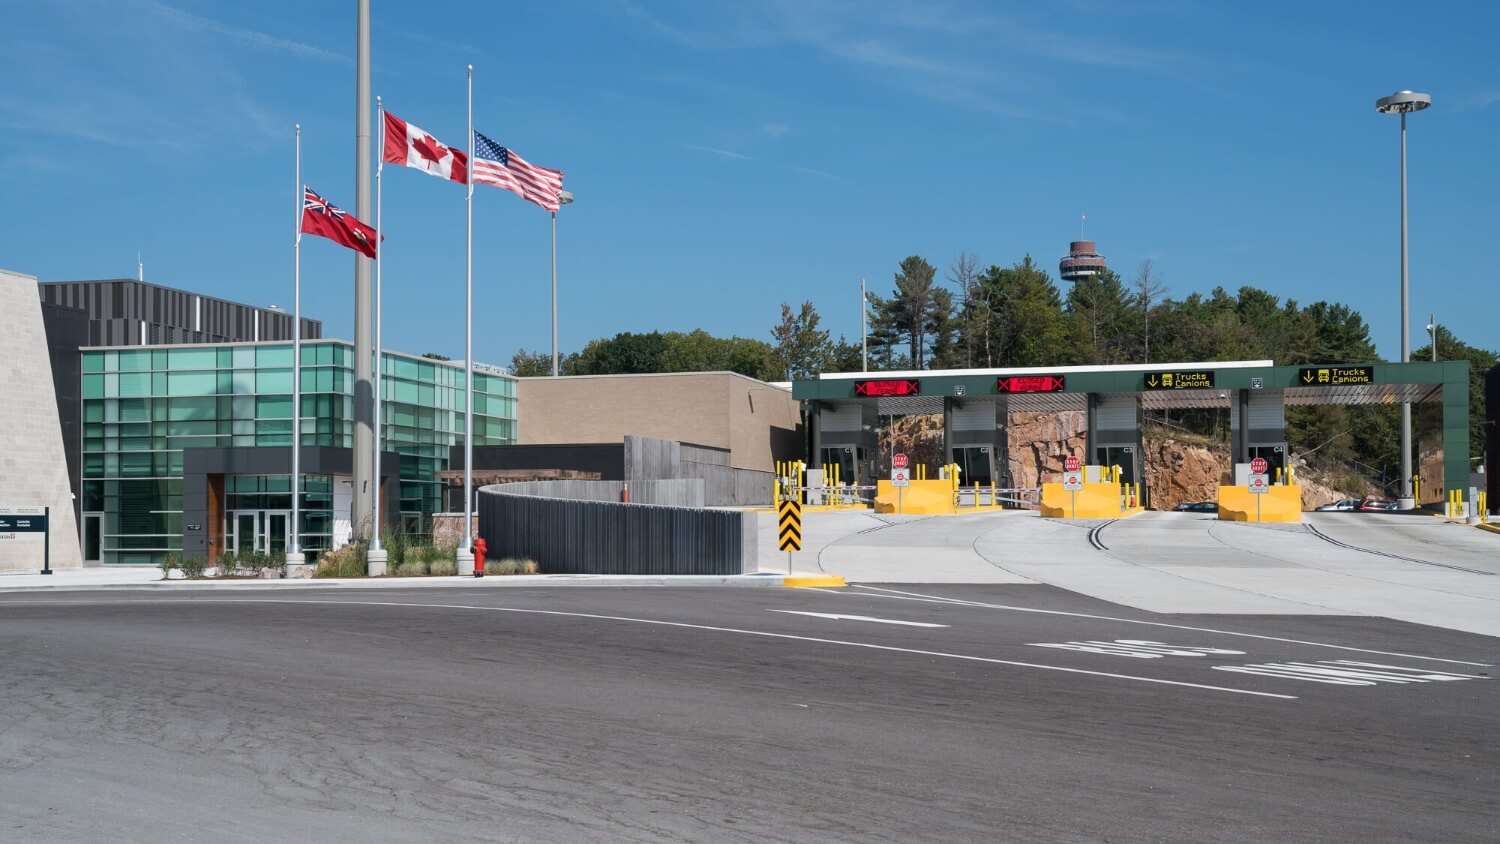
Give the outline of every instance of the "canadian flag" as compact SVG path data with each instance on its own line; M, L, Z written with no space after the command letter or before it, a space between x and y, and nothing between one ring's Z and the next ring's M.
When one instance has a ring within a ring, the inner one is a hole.
M466 152L444 145L420 128L386 112L384 116L384 138L382 158L384 162L416 168L437 176L461 183L467 183Z

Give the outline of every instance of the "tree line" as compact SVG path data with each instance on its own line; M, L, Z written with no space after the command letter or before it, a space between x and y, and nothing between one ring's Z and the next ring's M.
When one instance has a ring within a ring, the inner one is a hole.
M965 252L954 259L941 280L931 262L916 254L901 260L888 295L869 293L869 370L882 371L1269 359L1281 366L1380 361L1362 315L1347 305L1321 300L1305 305L1246 284L1231 292L1221 286L1175 299L1155 263L1144 260L1127 280L1109 268L1069 284L1065 293L1030 255L1011 265L981 268L979 259ZM822 372L858 371L864 366L860 338L832 337L811 301L783 304L766 340L739 337L719 338L704 331L629 333L597 339L560 359L562 375L728 370L770 382L812 377ZM1294 450L1326 463L1341 462L1357 468L1377 483L1391 479L1397 458L1398 421L1395 405L1287 407L1288 437ZM1440 360L1470 360L1472 449L1478 455L1483 447L1483 376L1496 362L1495 352L1467 345L1440 326L1437 341ZM511 369L519 377L551 374L551 354L521 350L513 357ZM1440 430L1439 409L1420 407L1416 415L1419 432ZM1207 429L1208 414L1177 415L1174 423ZM1430 345L1414 351L1413 360L1428 359Z

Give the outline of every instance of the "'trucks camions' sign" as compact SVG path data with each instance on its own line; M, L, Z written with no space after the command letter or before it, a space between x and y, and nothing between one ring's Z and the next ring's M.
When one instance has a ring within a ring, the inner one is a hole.
M1145 373L1144 380L1145 390L1155 390L1208 389L1215 387L1215 372L1211 370L1194 370L1190 371L1166 371Z
M1299 383L1305 385L1358 385L1375 383L1373 366L1322 366L1318 367L1304 367L1299 370Z

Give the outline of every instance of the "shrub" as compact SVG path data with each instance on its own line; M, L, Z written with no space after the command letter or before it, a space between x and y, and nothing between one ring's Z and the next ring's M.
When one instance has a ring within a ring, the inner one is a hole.
M243 564L239 558L233 550L226 550L220 555L218 563L219 576L235 575Z
M366 546L362 543L353 543L342 548L322 553L313 574L315 578L363 577L367 575L367 561Z
M428 563L429 574L436 576L451 576L456 575L457 571L456 558L452 556L436 558Z
M182 559L180 566L186 579L203 579L207 565L205 557L200 556L193 556Z
M385 531L382 535L382 544L387 553L388 564L394 569L407 562L409 558L408 553L412 545L410 535L404 532L394 531Z
M179 555L174 552L168 552L163 557L160 565L163 580L169 579L172 569L179 567Z
M415 559L409 559L400 565L394 566L389 569L390 573L396 576L406 577L415 576L424 576L429 574L429 565L426 561Z
M539 567L534 560L520 558L505 558L498 560L487 560L485 564L485 574L490 575L526 575L538 573Z

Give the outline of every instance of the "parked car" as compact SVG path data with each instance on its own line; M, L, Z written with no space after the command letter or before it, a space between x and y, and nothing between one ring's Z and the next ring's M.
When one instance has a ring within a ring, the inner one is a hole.
M1183 512L1202 512L1217 513L1218 507L1217 502L1180 502L1174 509L1174 511Z
M1362 503L1362 499L1356 498L1347 498L1317 507L1316 511L1322 512L1333 511L1354 511L1360 509Z
M1381 498L1375 498L1371 497L1363 500L1357 509L1364 512L1378 512L1395 511L1398 507L1396 500Z

